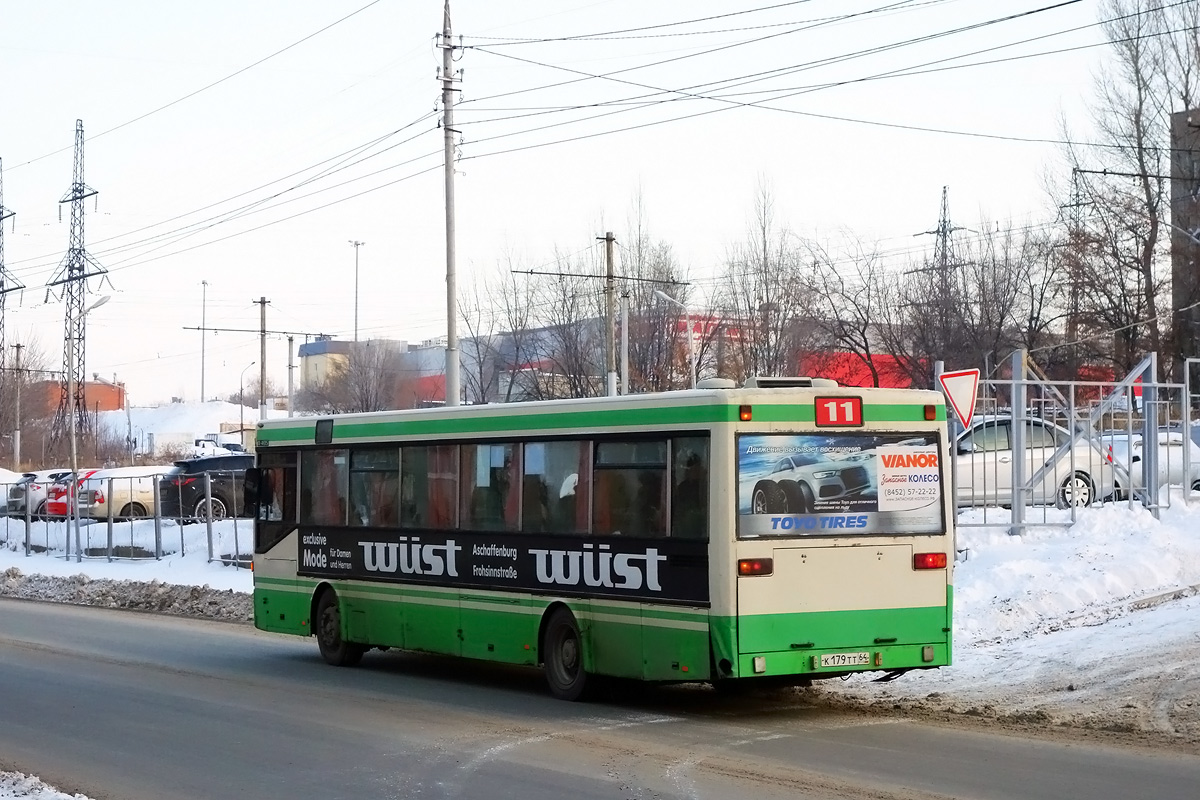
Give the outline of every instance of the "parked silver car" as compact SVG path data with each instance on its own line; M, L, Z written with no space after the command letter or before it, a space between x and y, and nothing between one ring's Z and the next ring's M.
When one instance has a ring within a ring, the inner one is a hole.
M6 513L10 516L24 516L27 496L32 517L43 517L46 513L46 504L50 487L56 481L70 474L69 470L59 468L24 473L20 481L10 486L6 504Z
M1074 435L1063 427L1042 419L1026 419L1025 424L1024 473L1028 482L1045 466L1042 478L1029 486L1023 500L1032 505L1086 506L1113 495L1116 487L1111 457L1096 438L1083 433ZM1012 445L1014 419L1004 416L977 419L956 437L957 505L962 506L1008 505L1013 502L1012 463L1015 456Z

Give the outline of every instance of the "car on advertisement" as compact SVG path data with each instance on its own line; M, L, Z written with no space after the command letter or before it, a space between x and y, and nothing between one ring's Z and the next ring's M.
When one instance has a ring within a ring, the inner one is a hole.
M1043 473L1035 484L1026 487L1026 501L1033 505L1054 505L1061 508L1087 506L1115 494L1116 480L1111 457L1098 437L1087 431L1075 433L1048 420L1027 417L1023 422L1024 428L1023 472L1027 481L1032 481L1038 472ZM958 434L955 443L955 470L958 506L1010 505L1013 501L1014 419L1008 416L975 417L970 426Z
M908 438L895 441L881 437L861 437L857 440L838 440L809 438L816 443L794 453L785 454L775 460L766 472L756 479L750 492L750 514L811 514L823 507L870 500L878 494L878 447L930 447L932 443L923 438Z
M787 513L803 514L813 511L817 499L836 499L861 492L869 486L867 469L860 464L833 461L808 455L792 455L779 459L767 476L756 482L752 496L752 513Z
M27 497L31 516L41 517L47 514L46 506L50 487L56 481L70 474L68 469L51 469L25 473L17 482L9 486L6 505L6 511L9 516L24 516Z

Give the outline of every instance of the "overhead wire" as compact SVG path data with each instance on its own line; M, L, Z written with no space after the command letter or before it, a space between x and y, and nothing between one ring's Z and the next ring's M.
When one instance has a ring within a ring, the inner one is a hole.
M85 141L91 141L126 127L185 101L234 78L278 56L335 27L379 3L382 0L372 0L367 4L312 33L236 71L150 111L93 135L86 137ZM20 163L6 169L16 169L72 149L73 144Z

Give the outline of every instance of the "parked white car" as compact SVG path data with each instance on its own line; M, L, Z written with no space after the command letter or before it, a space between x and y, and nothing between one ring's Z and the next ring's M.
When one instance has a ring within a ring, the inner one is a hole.
M81 483L79 494L79 516L106 520L111 507L113 519L129 519L153 516L155 510L154 497L155 484L163 474L173 469L168 465L125 467L98 470Z
M6 511L9 516L24 516L27 496L32 516L40 517L45 515L49 489L54 482L70 474L69 470L59 468L25 473L17 482L9 486L6 505Z
M1111 458L1097 439L1086 436L1072 437L1071 432L1046 420L1028 418L1025 422L1024 473L1028 482L1045 465L1043 477L1024 495L1024 502L1035 505L1086 506L1114 494L1115 478ZM1012 463L1015 456L1012 446L1013 422L1011 417L978 418L956 438L957 505L962 506L1009 505L1013 502ZM1055 454L1060 447L1070 443L1069 447L1055 459Z
M1159 485L1187 486L1193 490L1200 490L1200 447L1184 437L1183 432L1160 430L1158 434L1157 471ZM1142 433L1136 430L1131 434L1123 429L1102 433L1101 441L1108 449L1115 463L1124 467L1135 491L1144 487L1142 463L1144 447ZM1123 479L1117 477L1117 497L1127 497ZM1184 451L1186 446L1189 464L1186 481L1184 475Z

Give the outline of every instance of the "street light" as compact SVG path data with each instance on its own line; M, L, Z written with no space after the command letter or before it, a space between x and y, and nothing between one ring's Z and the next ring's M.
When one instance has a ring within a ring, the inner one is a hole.
M242 371L239 378L239 407L240 411L239 424L239 441L244 449L245 444L244 433L244 377L247 370L255 365L258 362L252 361Z
M358 307L359 285L359 248L365 244L365 242L354 240L348 240L355 250L355 290L354 313L354 341L358 342Z
M659 290L654 290L654 294L659 298L678 306L683 310L688 319L688 343L691 368L691 385L693 389L697 386L697 364L694 339L694 331L692 318L685 304Z
M70 458L72 475L71 489L68 495L68 513L74 516L75 539L77 563L82 561L81 540L78 507L77 425L76 420L79 409L76 404L75 365L75 342L79 335L80 327L88 313L111 299L110 294L99 297L81 310L77 317L72 317L70 326L68 346L68 387Z

